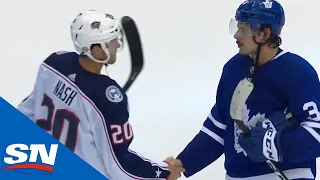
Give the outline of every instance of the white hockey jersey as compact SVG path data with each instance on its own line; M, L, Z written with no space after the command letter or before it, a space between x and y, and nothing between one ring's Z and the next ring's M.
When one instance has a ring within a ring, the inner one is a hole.
M164 162L154 162L141 156L128 148L134 137L132 128L129 122L129 117L127 97L120 86L108 76L90 73L81 67L78 60L79 55L72 52L60 54L56 53L51 54L40 66L33 92L16 108L28 117L88 163L108 178L112 180L147 179L166 179L169 174L168 165Z

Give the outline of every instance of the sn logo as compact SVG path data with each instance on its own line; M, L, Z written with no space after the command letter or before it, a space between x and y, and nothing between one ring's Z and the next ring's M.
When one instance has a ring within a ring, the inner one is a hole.
M7 157L4 157L4 162L10 166L7 167L2 169L4 170L25 169L35 169L45 171L52 173L53 171L53 167L55 163L56 156L58 148L58 144L51 144L50 149L48 154L45 144L31 144L30 146L23 144L12 144L7 147L6 150ZM40 156L41 160L42 163L37 163L38 156ZM26 153L29 152L31 153Z

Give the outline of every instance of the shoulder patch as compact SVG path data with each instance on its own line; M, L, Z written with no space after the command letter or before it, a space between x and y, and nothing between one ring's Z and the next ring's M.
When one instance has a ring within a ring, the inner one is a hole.
M106 96L108 100L114 103L118 103L122 101L123 99L123 95L119 89L119 88L113 85L109 86L106 90Z

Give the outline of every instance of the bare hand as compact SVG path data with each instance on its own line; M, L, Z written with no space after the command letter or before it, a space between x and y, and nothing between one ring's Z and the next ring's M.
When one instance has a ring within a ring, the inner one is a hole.
M185 169L184 169L181 161L177 159L174 159L173 157L169 157L165 159L165 162L169 164L169 169L171 173L170 174L167 180L175 180L181 177L181 173L184 173L185 171Z

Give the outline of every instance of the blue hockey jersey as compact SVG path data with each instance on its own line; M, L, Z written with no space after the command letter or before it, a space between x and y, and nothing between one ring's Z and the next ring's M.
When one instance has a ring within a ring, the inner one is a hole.
M320 156L320 113L318 108L320 107L320 85L317 73L309 63L304 59L296 54L280 50L278 54L270 61L256 69L255 80L255 88L249 97L243 110L243 120L247 127L254 127L257 122L262 118L266 118L276 111L284 111L286 106L300 125L294 131L284 134L281 143L284 159L283 163L278 164L279 168L284 171L289 179L315 179L316 171L316 158ZM202 129L177 157L181 160L186 170L185 175L187 177L191 176L204 168L213 162L223 154L225 155L225 159L226 179L234 180L247 179L264 180L277 179L277 177L266 163L256 163L252 162L238 143L238 139L240 131L238 127L230 117L230 104L233 93L239 81L249 76L253 63L252 59L246 55L237 54L225 64L221 78L217 89L216 102L204 123Z
M148 179L165 180L169 175L169 171L168 164L161 161L157 162L149 159L134 151L129 147L134 138L133 129L129 121L130 115L128 107L128 99L126 94L120 86L112 79L108 76L89 72L82 68L78 60L79 56L78 53L68 52L66 53L53 53L40 65L35 85L31 95L22 102L18 107L20 111L49 133L76 154L110 180L143 180Z

